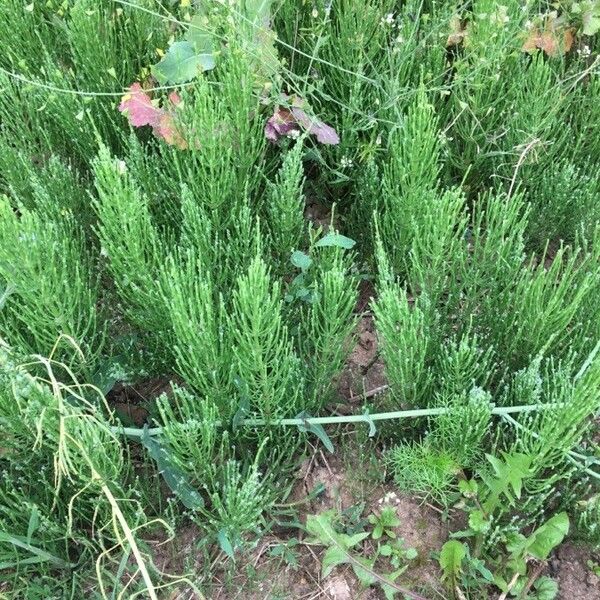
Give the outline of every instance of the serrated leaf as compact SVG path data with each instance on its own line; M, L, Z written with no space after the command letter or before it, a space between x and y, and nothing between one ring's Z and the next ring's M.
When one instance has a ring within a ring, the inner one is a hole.
M153 66L152 73L161 84L178 84L187 82L191 80L201 72L210 70L215 67L214 57L210 54L197 53L194 46L191 42L185 40L172 44L165 55L159 63Z
M348 555L340 546L330 546L326 551L323 557L322 564L322 579L328 576L336 566L350 562Z
M355 561L352 562L352 567L355 574L359 580L362 586L368 587L374 584L377 580L374 575L370 572L373 566L373 562L363 557L355 557Z
M491 498L486 501L484 508L489 512L495 508L494 504L502 493L505 495L512 504L514 500L510 491L511 486L517 499L521 497L522 485L523 480L530 475L531 456L519 453L515 453L509 454L503 453L504 462L492 455L486 454L487 459L494 469L496 477L492 479L482 472L482 478L491 492Z
M297 427L302 432L307 432L312 433L318 437L330 453L334 453L334 447L330 439L321 424L315 424L304 421L311 417L304 410L295 417L297 419L301 419L305 422Z
M308 255L303 252L299 251L292 252L290 260L291 260L292 264L303 271L309 268L312 263L312 259Z
M328 233L315 244L316 247L337 247L345 249L351 249L355 246L356 242L350 238L349 238L338 233Z
M163 477L168 486L187 508L194 510L204 506L204 501L201 495L192 486L184 473L174 465L173 461L169 453L156 438L149 435L147 426L145 426L142 433L140 440L143 445L147 450L152 459L156 461L159 472Z
M486 531L489 529L490 525L489 521L485 517L482 511L478 510L471 512L468 519L469 525L474 531L481 533Z
M157 126L163 113L162 110L154 105L150 97L143 89L140 83L136 82L130 86L127 92L122 98L119 107L119 111L125 114L132 126L139 127L148 125Z
M336 512L332 509L316 515L307 515L306 528L309 534L315 537L316 541L328 546L332 541L336 541L339 535L335 530L333 526L333 522Z
M539 49L546 53L549 56L554 56L563 55L571 49L574 41L573 29L567 26L563 21L561 17L557 17L556 10L546 14L543 25L539 24L531 28L522 47L522 51L532 53Z
M569 518L565 511L553 516L544 524L537 529L533 533L528 539L527 550L529 554L541 560L547 559L551 551L563 541L569 530Z
M439 558L439 563L442 570L442 579L454 582L460 573L462 562L466 555L466 548L464 544L455 540L448 540L442 547Z

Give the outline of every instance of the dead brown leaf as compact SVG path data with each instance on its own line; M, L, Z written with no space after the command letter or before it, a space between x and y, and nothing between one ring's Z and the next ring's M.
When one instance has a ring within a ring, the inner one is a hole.
M563 18L557 16L556 12L552 12L547 15L543 24L532 27L522 47L522 51L532 53L538 50L542 50L547 55L553 57L563 55L571 49L574 41L574 29L566 24Z

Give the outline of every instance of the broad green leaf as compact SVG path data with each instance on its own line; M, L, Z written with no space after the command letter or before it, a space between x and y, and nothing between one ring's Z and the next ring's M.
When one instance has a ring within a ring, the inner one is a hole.
M306 525L308 533L314 536L316 541L328 546L333 544L347 550L353 547L365 539L369 536L369 532L361 532L356 534L350 535L339 533L335 530L333 523L337 515L336 511L332 509L321 513L317 515L308 515Z
M365 566L362 567L354 562L352 563L352 567L355 574L361 583L364 587L368 587L374 584L377 580L375 576L371 572L372 566L372 562L362 557L355 557L358 562Z
M322 576L325 577L330 574L334 567L338 565L352 562L347 551L368 537L368 532L363 532L349 536L345 534L338 533L335 529L333 523L336 516L336 510L330 510L316 515L307 515L306 528L309 534L314 536L314 541L319 543L328 547L323 559L322 568Z
M543 576L538 579L534 585L535 593L534 597L538 600L554 600L557 596L559 591L557 582L546 576Z
M509 552L514 555L519 554L525 547L527 543L527 538L522 534L518 532L510 532L507 537L506 547Z
M547 559L551 551L562 542L569 530L569 518L565 511L553 516L544 524L537 529L533 533L528 539L527 550L529 554L541 560Z
M152 68L153 74L161 84L176 84L188 82L198 75L201 71L207 71L213 69L215 65L214 57L210 54L205 54L197 53L193 44L188 41L180 41L172 44L165 55L159 63Z
M474 531L479 532L484 532L488 531L490 527L490 523L484 516L483 512L477 510L472 512L469 516L469 525Z
M298 425L298 429L302 432L307 432L312 433L318 437L330 453L334 453L334 447L330 439L321 424L317 424L309 423L305 421L302 425ZM294 418L305 420L311 418L304 410Z
M204 501L201 495L192 486L184 473L176 467L167 449L156 439L148 434L148 429L146 425L140 438L141 443L146 447L150 456L156 461L158 469L168 486L187 508L192 510L204 507Z
M309 268L312 263L312 259L308 255L303 252L299 251L294 251L291 255L291 259L292 264L303 271Z
M495 478L484 472L480 474L490 493L483 505L484 509L489 513L493 512L496 508L501 496L504 495L512 505L515 500L511 492L511 486L516 498L520 498L522 489L522 484L523 480L530 475L531 456L519 453L515 453L509 454L503 453L504 462L493 455L486 454L486 458L492 466L495 473Z
M411 560L415 559L418 555L418 551L414 548L409 548L405 551L404 555L406 559Z
M211 54L213 51L212 40L213 42L213 36L211 32L206 29L206 17L202 15L195 15L190 22L187 32L185 36L185 40L191 43L197 53L204 54Z
M322 238L316 242L315 247L337 247L345 249L351 249L355 246L356 242L350 238L349 238L338 233L329 233Z
M594 35L600 31L600 2L591 0L585 3L585 9L582 14L582 31L584 35L590 36Z
M245 5L245 10L246 16L250 21L255 22L257 21L262 23L266 19L268 20L270 16L270 11L272 0L246 0Z
M374 540L380 539L383 535L384 529L382 524L378 522L373 531L372 536Z
M225 529L220 529L217 535L217 538L219 545L226 555L233 559L234 557L234 550L229 538Z
M443 573L442 578L444 580L448 580L452 582L459 576L461 568L462 562L466 555L466 548L464 544L455 540L448 540L442 547L439 558L439 563Z
M381 586L385 596L386 600L393 600L399 592L396 588L392 586L382 582ZM402 574L408 569L408 565L404 565L392 573L384 575L387 580L391 582L395 582L398 577Z
M471 558L470 561L472 566L482 575L484 579L490 583L494 583L494 576L491 571L487 568L482 560L474 558Z
M316 515L307 515L306 528L309 534L315 537L315 540L326 545L330 545L331 541L335 541L339 535L335 530L333 526L333 521L336 514L335 510L332 509Z
M473 479L469 480L463 479L459 481L459 489L462 494L468 497L476 496L478 489L478 485L476 480Z

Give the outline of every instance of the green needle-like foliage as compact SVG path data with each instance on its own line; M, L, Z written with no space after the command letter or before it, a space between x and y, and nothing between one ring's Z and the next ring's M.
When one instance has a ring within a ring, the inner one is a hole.
M234 368L242 386L246 389L253 408L266 419L274 419L284 416L293 416L301 406L302 393L304 382L299 360L294 351L287 327L283 320L283 302L279 284L272 281L269 271L263 260L257 258L251 263L247 273L239 277L233 296L231 312L228 319L228 325L231 332L234 361Z
M3 0L0 17L0 180L0 335L12 348L0 348L0 591L10 599L168 597L173 580L147 562L160 537L154 530L143 545L150 515L184 524L189 516L202 536L187 585L217 593L196 558L237 557L273 524L297 518L285 477L296 469L307 440L335 452L354 427L366 428L385 449L389 474L399 487L447 507L465 506L468 526L442 560L455 597L552 596L553 582L536 576L531 558L548 559L543 537L561 541L570 518L577 532L597 541L599 478L594 422L599 410L600 268L600 103L598 2L327 0L247 0L243 2L124 0ZM364 585L379 581L387 598L404 589L402 568L379 580L374 565L399 558L386 545L372 546L377 558L366 559L355 544L351 558ZM308 416L329 416L333 408L355 412L344 430L303 420ZM428 417L371 419L367 413L427 408ZM350 381L353 398L341 396Z
M97 316L98 283L94 275L82 232L70 214L65 214L59 222L48 220L48 216L21 207L18 213L4 196L0 201L0 277L4 292L4 305L0 313L1 332L8 342L24 354L53 355L54 359L65 361L76 371L92 369L103 343L103 325Z
M270 184L268 198L266 204L267 217L272 247L276 257L281 261L287 261L292 251L299 249L306 226L304 215L304 196L303 192L304 180L304 173L302 159L303 143L299 140L284 158L275 182Z

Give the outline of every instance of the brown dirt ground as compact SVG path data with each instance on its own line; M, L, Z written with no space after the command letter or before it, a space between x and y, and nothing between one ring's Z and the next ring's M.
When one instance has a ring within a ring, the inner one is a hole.
M350 566L338 566L328 578L321 579L321 564L324 548L301 543L294 547L298 565L292 566L270 554L273 548L293 537L302 539L302 532L286 530L264 537L254 551L242 558L236 566L234 575L228 577L216 565L216 574L206 598L217 600L381 600L385 597L378 587L365 589L361 587ZM355 464L351 468L345 459L327 456L317 448L312 457L302 464L289 502L301 500L320 483L324 485L323 493L302 507L299 517L301 522L305 522L306 516L334 508L340 512L364 501L363 517L380 510L385 495L396 491L393 486L376 483L366 487L357 480L356 469L366 470L368 466ZM398 579L397 583L428 598L442 598L437 563L429 554L433 551L439 551L448 534L448 526L442 523L439 513L405 495L400 494L387 500L393 505L401 522L395 529L397 536L404 539L407 547L415 548L419 553L408 571ZM195 552L197 530L193 527L181 532L173 542L155 547L155 561L159 569L173 573L181 572L187 555L190 568L190 558ZM366 541L364 550L371 551L370 542ZM192 598L187 594L169 598Z
M600 600L600 578L593 573L591 569L587 566L587 562L593 554L590 548L582 545L578 545L568 542L559 547L554 558L550 562L551 575L559 582L559 593L558 600ZM596 562L600 561L600 556L596 556Z

